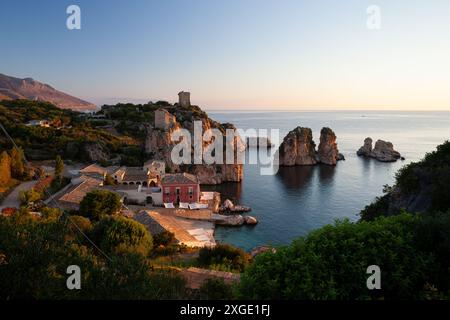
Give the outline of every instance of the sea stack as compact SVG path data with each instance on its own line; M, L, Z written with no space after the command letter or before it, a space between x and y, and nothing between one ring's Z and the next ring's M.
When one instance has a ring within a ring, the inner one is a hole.
M336 140L336 136L332 129L327 127L323 127L321 131L320 142L318 149L317 157L319 162L328 165L336 165L337 161L343 159L343 155L339 153L337 146Z
M377 140L373 149L372 148L372 139L369 137L364 140L364 145L357 151L357 155L360 156L370 157L382 162L394 162L398 160L401 156L399 152L394 150L393 143L382 140Z
M315 165L317 162L315 152L315 144L312 137L312 132L310 128L305 128L299 126L293 130L288 133L281 144L278 150L279 158L279 165L282 166L311 165Z

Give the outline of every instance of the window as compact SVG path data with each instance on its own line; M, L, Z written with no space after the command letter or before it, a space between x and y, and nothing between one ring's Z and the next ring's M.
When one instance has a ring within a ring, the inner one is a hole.
M165 194L166 195L170 195L170 187L166 187L164 190Z
M188 193L189 191L189 196L191 196L192 198L193 194L193 187L189 187L188 191L189 189Z
M178 186L176 189L176 194L177 196L180 195L180 189Z

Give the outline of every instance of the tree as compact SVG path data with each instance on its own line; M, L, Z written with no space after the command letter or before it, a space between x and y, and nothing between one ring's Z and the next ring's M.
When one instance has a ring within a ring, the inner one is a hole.
M34 189L35 188L31 188L31 189L27 191L21 190L19 193L19 198L22 205L27 205L31 203L34 203L38 201L42 198L42 194Z
M3 151L0 156L0 186L6 187L10 182L11 180L11 161L10 157L6 151Z
M108 215L112 215L118 213L122 206L119 195L115 193L105 190L96 190L86 194L82 201L80 203L79 211L80 215L90 218L92 220L97 221L104 216Z
M110 254L121 254L130 253L139 254L147 257L153 247L152 238L145 226L131 219L120 216L114 216L112 217L106 217L100 220L94 227L92 233L94 240L100 245L101 249Z
M22 148L18 148L14 147L11 151L11 175L16 179L20 180L24 178L25 167L24 164L24 154Z
M55 177L57 181L61 182L62 180L64 167L64 163L61 157L58 155L55 160Z

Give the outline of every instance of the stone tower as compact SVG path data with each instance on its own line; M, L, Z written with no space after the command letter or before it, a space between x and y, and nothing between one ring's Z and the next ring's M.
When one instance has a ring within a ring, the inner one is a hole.
M182 91L178 93L179 99L179 105L184 106L182 107L187 107L191 105L190 100L190 92L186 92Z

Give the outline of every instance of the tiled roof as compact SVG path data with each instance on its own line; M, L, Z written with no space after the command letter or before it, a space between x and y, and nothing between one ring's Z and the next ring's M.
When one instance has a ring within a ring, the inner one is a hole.
M87 177L86 178L83 182L76 186L59 198L59 201L63 201L71 203L79 204L86 194L97 189L99 189L102 182L103 181L98 179Z
M92 164L80 170L80 173L89 174L98 174L103 175L108 172L107 171L106 169L96 164Z
M195 183L196 184L198 183L198 179L195 175L187 173L178 173L176 174L166 174L162 179L162 184L191 184Z
M125 174L123 180L124 181L146 181L148 178L147 172L142 169L143 168L137 167L132 167L130 168L126 168Z

